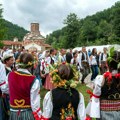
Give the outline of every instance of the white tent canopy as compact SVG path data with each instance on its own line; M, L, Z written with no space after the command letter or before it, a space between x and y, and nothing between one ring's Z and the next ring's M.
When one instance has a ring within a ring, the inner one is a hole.
M120 51L120 45L119 44L116 44L112 45L108 45L94 46L86 46L86 48L87 52L90 48L91 52L93 48L97 48L98 53L99 51L102 52L103 52L103 48L106 47L109 51L110 48L114 46L114 47L117 51L119 49ZM75 50L80 51L82 50L82 47L77 47L73 49L73 53Z

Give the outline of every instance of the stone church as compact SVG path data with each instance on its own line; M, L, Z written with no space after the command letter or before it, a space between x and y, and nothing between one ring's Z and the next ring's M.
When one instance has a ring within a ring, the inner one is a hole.
M45 37L42 36L39 30L39 23L31 23L31 28L30 32L25 35L23 39L23 43L22 44L25 48L26 49L30 51L43 51L47 49L50 49L51 47L49 44L45 44L45 39L46 41Z

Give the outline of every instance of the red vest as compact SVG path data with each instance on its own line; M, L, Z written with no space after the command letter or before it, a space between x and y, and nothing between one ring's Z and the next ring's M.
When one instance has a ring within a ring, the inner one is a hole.
M35 76L27 74L23 74L22 72L22 74L18 72L12 72L9 74L8 81L9 85L10 99L10 107L16 109L22 109L31 108L30 101L30 91L35 78Z

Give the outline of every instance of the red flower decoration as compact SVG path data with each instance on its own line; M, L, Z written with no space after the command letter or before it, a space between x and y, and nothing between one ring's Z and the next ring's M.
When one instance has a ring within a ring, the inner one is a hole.
M88 115L85 120L91 120L91 119Z
M112 74L109 72L105 72L104 75L105 78L107 78L109 84L112 80Z
M66 64L66 62L62 62L62 64Z
M115 75L115 79L116 78L120 79L120 73L119 73Z
M46 66L50 65L46 63Z
M66 120L72 120L72 117L67 117Z

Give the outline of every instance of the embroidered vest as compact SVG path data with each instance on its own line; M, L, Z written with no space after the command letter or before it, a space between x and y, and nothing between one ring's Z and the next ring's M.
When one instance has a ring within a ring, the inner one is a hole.
M51 116L50 120L61 120L62 114L62 110L61 112L62 108L64 111L67 107L68 108L69 103L71 103L71 104L74 109L74 116L75 116L73 120L78 120L77 114L77 110L80 98L79 99L79 95L78 91L72 88L71 87L72 96L70 96L70 95L66 89L62 88L55 88L57 89L53 89L52 92L52 97L53 107L52 118ZM64 117L63 119L65 119Z
M17 72L11 72L8 77L9 88L10 94L10 107L14 109L22 109L31 108L30 103L30 90L32 86L33 82L35 78L35 76L28 74Z

